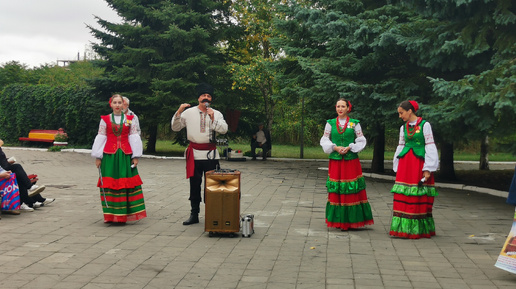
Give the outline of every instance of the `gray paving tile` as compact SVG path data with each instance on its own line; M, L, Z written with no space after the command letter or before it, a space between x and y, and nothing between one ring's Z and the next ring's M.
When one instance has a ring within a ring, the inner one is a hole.
M0 288L79 288L83 289L116 288L243 288L248 289L305 288L513 288L516 284L516 276L493 266L512 223L513 207L506 205L503 197L476 191L466 191L459 188L439 188L434 208L437 236L430 239L408 240L388 237L388 233L392 211L391 181L366 177L368 197L372 207L375 224L363 230L343 231L326 227L324 220L326 197L325 181L328 171L322 170L328 162L313 161L221 162L223 168L239 169L242 173L241 212L255 214L255 234L248 238L209 237L204 231L204 213L199 224L184 227L181 222L187 218L190 210L187 198L189 186L184 174L184 159L142 158L139 166L148 215L146 219L120 226L104 224L96 182L98 175L93 161L88 154L73 152L52 152L3 148L8 156L14 155L29 173L37 173L41 183L47 187L42 196L56 198L53 204L19 216L3 215L0 221Z

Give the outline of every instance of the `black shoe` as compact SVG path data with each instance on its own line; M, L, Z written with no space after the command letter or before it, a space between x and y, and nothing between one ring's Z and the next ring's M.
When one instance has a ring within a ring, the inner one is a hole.
M184 225L189 225L199 223L198 215L196 214L191 214L188 220L184 221L183 224Z
M253 157L252 160L256 160L256 157Z

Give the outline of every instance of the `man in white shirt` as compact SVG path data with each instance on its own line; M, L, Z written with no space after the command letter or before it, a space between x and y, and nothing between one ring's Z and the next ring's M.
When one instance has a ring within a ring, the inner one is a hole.
M187 165L187 176L190 180L190 190L191 214L188 220L184 221L182 225L189 225L199 223L198 215L200 211L201 193L201 188L202 178L206 171L213 170L218 166L220 157L216 147L215 133L226 134L228 126L224 119L222 113L210 107L213 97L213 87L205 83L200 83L196 88L198 99L198 105L189 109L191 105L187 103L181 104L171 121L172 130L177 132L186 127L187 131L187 138L189 141L189 145L185 152Z
M264 131L263 129L264 125L260 123L258 127L260 129L253 136L253 138L251 142L251 146L252 160L256 160L256 148L262 148L262 159L266 161L268 149L270 140L267 138L270 138L269 134Z

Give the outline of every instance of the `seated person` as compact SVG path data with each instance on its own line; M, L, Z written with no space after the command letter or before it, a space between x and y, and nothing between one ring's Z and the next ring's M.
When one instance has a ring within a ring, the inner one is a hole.
M2 150L3 141L0 139L0 165L4 170L9 171L15 173L19 188L20 199L21 203L20 210L23 212L27 211L28 212L33 211L33 208L37 208L44 205L52 203L56 199L46 199L38 195L45 189L45 185L41 186L36 185L31 182L22 166L19 164L13 162L15 161L9 161Z
M271 141L270 134L268 130L264 130L264 126L260 123L258 126L258 130L253 136L251 140L251 150L252 160L256 160L256 148L261 148L262 150L262 159L266 161L268 151L270 150L271 146Z
M45 186L38 187L36 184L37 180L38 180L37 175L29 175L28 177L33 185L32 188L36 187L36 189L32 189L29 193L29 198L31 198L33 202L33 208L38 208L49 204L55 201L55 198L46 198L42 197L40 193L37 192L38 188L45 188ZM35 179L30 177L35 176Z

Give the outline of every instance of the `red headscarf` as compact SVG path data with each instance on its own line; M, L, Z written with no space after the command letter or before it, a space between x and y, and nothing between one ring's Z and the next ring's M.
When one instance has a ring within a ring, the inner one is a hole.
M418 103L417 102L413 100L409 100L409 103L413 106L414 110L414 114L415 113L418 111L419 107Z

